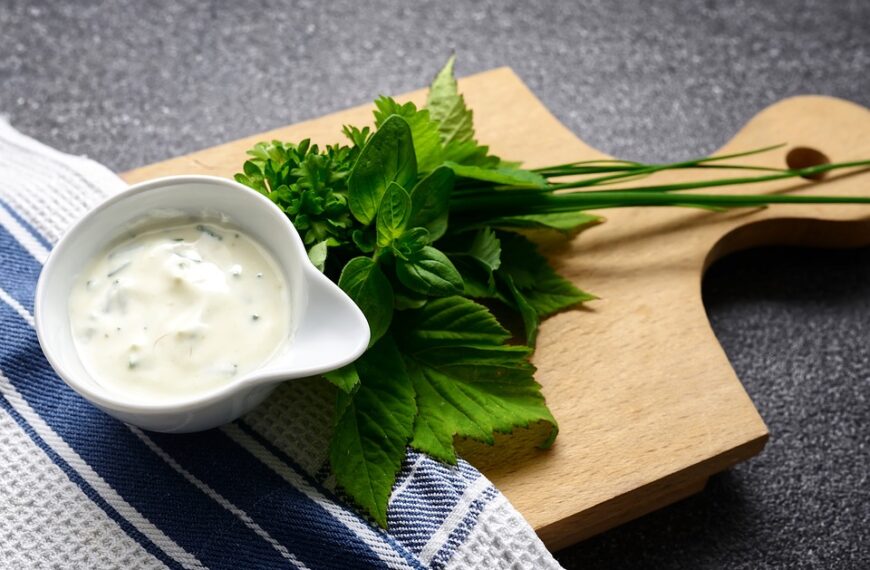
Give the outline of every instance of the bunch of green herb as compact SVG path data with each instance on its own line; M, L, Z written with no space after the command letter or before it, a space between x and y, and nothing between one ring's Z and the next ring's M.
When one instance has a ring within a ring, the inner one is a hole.
M595 298L556 273L524 231L535 228L570 235L603 221L591 210L629 206L674 206L719 209L759 206L773 203L870 202L866 199L780 195L680 194L686 190L815 175L833 169L870 165L870 161L824 165L800 170L769 169L722 162L769 149L663 165L621 161L592 161L528 170L494 156L474 138L473 117L456 85L452 57L433 81L425 108L383 97L375 101L374 129L346 126L343 130L350 144L320 148L307 141L258 143L236 179L268 196L291 219L303 239L312 262L340 285L364 312L371 330L371 345L358 361L325 376L337 387L335 424L330 447L331 468L344 492L381 525L387 525L387 500L408 446L448 463L455 463L454 438L460 436L492 444L494 434L541 421L551 426L544 448L554 441L558 427L534 378L535 367L529 363L540 321L550 315ZM605 185L647 176L665 169L722 168L764 171L753 176L676 184L610 189ZM516 343L490 310L497 304L507 308L521 319L525 338Z

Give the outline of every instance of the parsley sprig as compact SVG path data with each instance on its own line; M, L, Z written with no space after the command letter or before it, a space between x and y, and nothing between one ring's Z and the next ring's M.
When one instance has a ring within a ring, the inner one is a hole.
M386 527L388 498L408 446L448 463L457 462L453 442L456 436L492 443L494 434L540 421L552 426L543 448L551 445L559 429L534 378L535 369L530 361L540 321L551 315L595 298L559 275L539 252L526 230L555 231L569 236L604 221L590 211L625 206L677 206L719 210L782 203L870 203L870 198L818 196L683 193L695 189L748 184L801 176L812 177L831 170L870 166L870 161L828 164L801 169L773 169L732 162L776 147L668 164L648 164L616 160L586 161L527 170L490 154L475 138L472 113L458 91L451 58L432 83L425 109L384 96L375 101L374 129L346 126L343 130L350 144L319 147L306 140L296 143L276 141L255 145L237 180L268 196L290 218L302 237L313 263L339 284L364 312L371 330L371 346L358 361L325 376L337 389L336 418L328 456L337 482L352 499L379 524ZM635 181L673 169L723 169L746 171L745 176L671 184L639 184ZM525 338L517 344L489 308L503 304L522 320Z

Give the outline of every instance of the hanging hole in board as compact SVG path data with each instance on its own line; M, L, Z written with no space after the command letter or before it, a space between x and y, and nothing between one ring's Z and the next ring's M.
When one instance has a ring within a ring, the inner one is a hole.
M830 164L830 159L823 153L816 149L808 147L795 147L788 152L786 156L786 163L789 169L794 170L808 168L821 165ZM816 181L824 179L827 173L825 172L810 174L800 176L803 178Z

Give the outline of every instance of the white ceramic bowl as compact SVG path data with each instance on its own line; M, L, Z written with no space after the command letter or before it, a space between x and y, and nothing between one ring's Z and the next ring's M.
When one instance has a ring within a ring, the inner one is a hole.
M122 421L150 430L166 432L188 432L209 429L233 420L262 402L281 381L324 373L354 361L366 348L371 335L365 318L350 298L311 264L299 235L284 214L267 198L237 182L210 176L175 176L140 183L102 203L71 228L55 247L44 266L36 291L35 316L37 334L44 353L58 375L74 390L96 406ZM182 213L200 216L223 216L266 248L281 267L288 286L291 311L291 334L286 347L258 369L225 385L198 396L168 403L144 403L106 389L93 379L80 360L73 341L68 308L69 295L79 271L110 242L136 221L163 212Z

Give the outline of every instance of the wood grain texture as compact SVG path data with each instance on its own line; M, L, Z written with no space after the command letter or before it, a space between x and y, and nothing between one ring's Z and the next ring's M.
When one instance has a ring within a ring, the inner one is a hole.
M495 447L460 441L461 453L495 483L524 515L551 549L558 549L700 490L709 476L760 452L768 437L767 430L713 334L701 300L701 278L706 267L724 253L763 244L854 246L870 244L870 206L787 206L717 213L677 208L608 210L608 222L585 232L571 242L544 243L545 251L563 275L602 298L581 309L562 313L544 322L534 358L547 400L562 429L551 451L536 450L534 429L499 439ZM460 80L461 88L474 112L479 139L499 155L532 166L609 157L583 143L556 120L510 69L502 68ZM798 147L816 148L834 162L870 157L870 111L857 105L828 97L807 96L785 100L757 114L720 152L735 152L785 142L787 148L742 160L753 164L783 167L788 150ZM228 177L241 168L245 150L258 141L272 138L297 140L308 137L319 143L336 142L342 124L370 124L370 106L366 105L124 173L129 183L166 175L201 173ZM829 175L823 183L783 181L720 190L724 192L786 192L870 195L870 172ZM672 171L656 178L664 182L728 175L723 171ZM423 90L402 97L423 103Z

